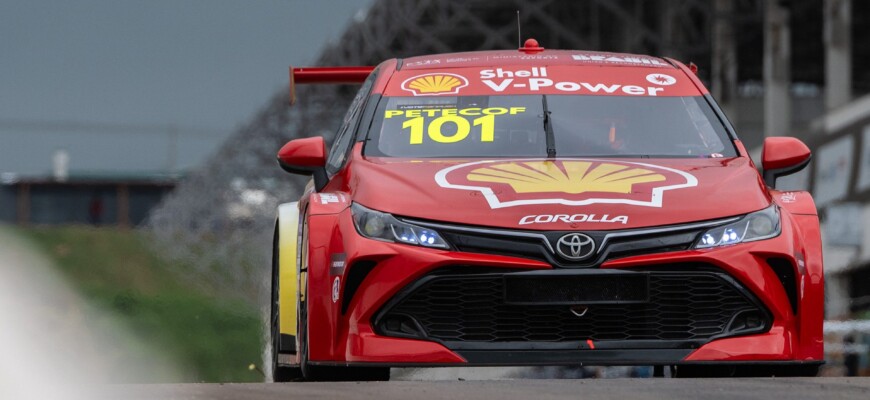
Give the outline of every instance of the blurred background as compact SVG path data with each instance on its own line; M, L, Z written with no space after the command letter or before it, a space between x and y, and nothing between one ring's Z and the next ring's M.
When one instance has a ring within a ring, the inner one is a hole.
M270 248L276 204L295 200L306 181L277 169L275 154L282 144L293 138L321 135L330 140L356 88L347 86L310 86L297 88L298 105L288 107L288 66L373 65L387 58L442 52L516 48L518 10L524 38L535 37L543 47L653 54L693 62L757 160L766 136L795 136L808 143L815 156L807 170L779 181L784 188L813 191L822 217L825 248L828 375L870 375L870 234L864 235L870 211L870 41L870 3L854 0L514 0L510 1L292 0L80 0L75 2L36 0L0 3L0 232L45 261L40 263L89 308L71 315L69 308L36 308L86 336L114 328L123 340L105 341L108 366L149 354L164 373L106 373L110 381L261 381ZM13 256L0 259L0 280L32 269L30 258ZM0 369L12 360L0 358Z

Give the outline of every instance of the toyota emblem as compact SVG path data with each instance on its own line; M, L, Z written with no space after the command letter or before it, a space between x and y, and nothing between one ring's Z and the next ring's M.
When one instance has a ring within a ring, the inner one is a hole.
M559 255L568 260L575 261L581 261L590 257L595 252L595 243L593 239L585 234L577 233L570 233L572 234L567 234L558 239L556 246L556 250Z

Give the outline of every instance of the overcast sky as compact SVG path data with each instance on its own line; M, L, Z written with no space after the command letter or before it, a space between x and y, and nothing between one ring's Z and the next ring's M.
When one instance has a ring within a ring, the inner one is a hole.
M73 121L91 124L145 127L173 125L196 131L197 135L182 135L176 166L189 166L192 160L201 158L204 149L211 151L218 140L247 119L288 81L287 66L311 64L327 40L336 40L354 16L373 0L74 0L0 0L0 172L34 173L48 170L50 154L60 147L71 152L71 170L100 170L123 162L129 170L148 170L170 163L166 160L166 134L131 131L114 135L110 126L103 132L58 128L44 123Z

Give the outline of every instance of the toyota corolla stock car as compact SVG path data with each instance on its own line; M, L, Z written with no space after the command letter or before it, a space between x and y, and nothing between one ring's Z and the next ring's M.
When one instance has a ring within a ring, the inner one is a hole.
M640 55L543 49L531 41L518 50L455 53L387 60L375 67L291 68L291 86L313 83L356 83L360 86L328 151L321 136L291 140L278 151L279 165L288 172L313 176L300 200L278 207L272 270L272 338L274 380L386 380L392 367L587 365L658 366L676 376L757 375L815 375L823 361L823 267L819 224L814 201L807 192L776 190L777 177L797 172L810 162L810 150L796 138L770 136L764 141L761 168L754 164L731 124L696 75L696 68L671 59Z

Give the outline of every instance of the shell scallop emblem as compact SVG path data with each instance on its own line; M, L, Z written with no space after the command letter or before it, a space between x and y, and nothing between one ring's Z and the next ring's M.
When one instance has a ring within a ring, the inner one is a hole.
M548 160L519 160L515 161L493 160L473 162L453 166L439 171L434 178L441 187L480 192L492 208L539 204L585 205L599 203L626 204L661 208L663 193L670 190L697 186L697 179L687 172L652 164L606 160L571 159L558 161Z
M431 74L419 75L405 80L401 85L403 89L412 93L416 96L433 96L451 94L457 94L461 88L468 86L468 80L464 77L459 75L446 73L435 73Z
M500 163L472 170L466 179L477 182L504 183L510 185L516 193L559 192L573 194L589 192L630 193L634 184L662 181L666 179L663 175L648 169L632 167L620 164L604 163L595 163L587 161L569 161L558 163L547 161L517 163Z

